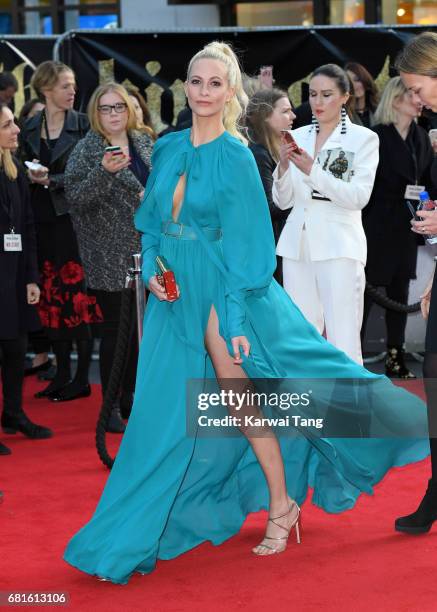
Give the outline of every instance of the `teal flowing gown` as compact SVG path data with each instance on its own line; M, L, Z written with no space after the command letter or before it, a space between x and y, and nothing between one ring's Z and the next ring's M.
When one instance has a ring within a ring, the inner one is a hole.
M387 435L362 439L354 437L319 438L301 430L280 438L289 495L302 504L309 486L314 487L312 502L329 512L337 513L352 508L361 492L372 493L372 488L391 467L423 459L429 453L425 405L417 397L393 385L388 379L371 373L324 340L272 277L276 264L274 243L267 203L256 164L250 150L227 132L207 144L192 146L189 129L162 137L155 145L146 193L134 221L142 235L143 275L146 282L156 272L155 257L162 254L172 266L182 297L173 303L161 302L150 294L145 315L133 409L114 464L93 517L68 543L64 559L80 570L123 585L134 572L147 573L154 569L157 559L171 559L207 540L217 545L238 532L248 513L268 508L268 492L265 480L251 447L245 436L209 436L187 434L186 381L215 378L212 364L204 346L204 336L212 306L218 314L220 333L230 349L230 338L245 334L251 343L250 357L244 358L243 367L250 379L312 379L351 380L358 398L355 408L364 412L370 410ZM171 219L174 191L182 174L186 175L185 195L178 221L189 227L198 239L187 240L162 233L162 223ZM221 240L209 241L203 237L206 228L221 228ZM423 437L411 435L422 427Z

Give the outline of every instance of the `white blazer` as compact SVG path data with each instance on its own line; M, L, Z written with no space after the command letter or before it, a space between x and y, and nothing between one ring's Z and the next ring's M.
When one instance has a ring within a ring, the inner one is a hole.
M291 162L286 173L279 179L279 164L274 171L273 200L278 207L283 210L292 207L277 245L277 254L293 260L299 260L301 239L304 226L308 242L311 261L318 261L340 258L349 258L366 264L367 246L361 219L361 211L368 203L372 190L379 159L379 140L377 134L367 128L354 124L346 117L346 134L341 134L341 122L323 145L308 177ZM310 155L314 156L316 133L315 127L311 125L302 127L292 132L298 145Z

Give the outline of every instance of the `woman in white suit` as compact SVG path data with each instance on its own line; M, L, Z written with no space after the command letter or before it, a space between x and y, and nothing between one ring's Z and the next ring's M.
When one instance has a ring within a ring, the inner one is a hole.
M293 134L300 151L296 152L290 144L281 145L280 162L274 172L273 199L280 209L291 209L277 246L277 254L283 257L284 287L309 321L322 333L325 327L327 339L357 362L362 363L360 332L362 321L365 283L366 241L361 219L361 211L368 202L371 194L378 162L378 138L375 133L364 127L353 124L348 117L346 107L350 101L350 82L345 72L334 63L319 67L313 74L309 86L310 103L313 114L313 124L296 129Z

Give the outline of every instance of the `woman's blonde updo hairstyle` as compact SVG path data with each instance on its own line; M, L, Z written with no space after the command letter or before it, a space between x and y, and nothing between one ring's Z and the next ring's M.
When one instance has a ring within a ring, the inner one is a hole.
M206 45L203 49L193 56L188 67L188 78L191 73L193 65L197 60L206 59L218 60L226 66L229 86L234 89L234 94L228 103L226 103L223 114L223 123L225 128L230 134L239 139L242 143L247 144L247 139L242 135L241 130L240 119L244 116L248 102L248 97L243 88L241 69L237 58L230 45L222 42L215 41Z

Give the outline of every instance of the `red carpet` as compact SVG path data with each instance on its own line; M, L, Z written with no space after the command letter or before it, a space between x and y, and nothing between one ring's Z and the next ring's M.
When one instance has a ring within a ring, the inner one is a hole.
M92 513L107 475L95 452L94 429L101 390L95 385L91 399L57 405L33 399L33 392L44 385L33 381L26 383L25 405L31 418L54 429L56 437L47 441L29 441L20 435L0 437L13 451L12 456L0 457L0 488L4 493L4 500L0 507L0 531L1 553L0 591L65 591L69 593L71 611L123 611L241 610L320 611L352 612L406 611L435 612L437 608L437 527L427 536L405 536L392 531L395 516L413 511L424 490L429 473L428 461L392 471L377 488L375 497L363 496L354 510L338 515L328 515L306 502L303 508L303 544L299 546L291 539L286 553L270 558L256 558L249 549L261 539L265 523L265 513L250 516L240 534L219 547L206 544L174 560L159 563L156 571L148 576L135 576L127 586L113 585L85 575L67 565L61 558L67 541ZM420 383L410 383L409 388L417 390Z

